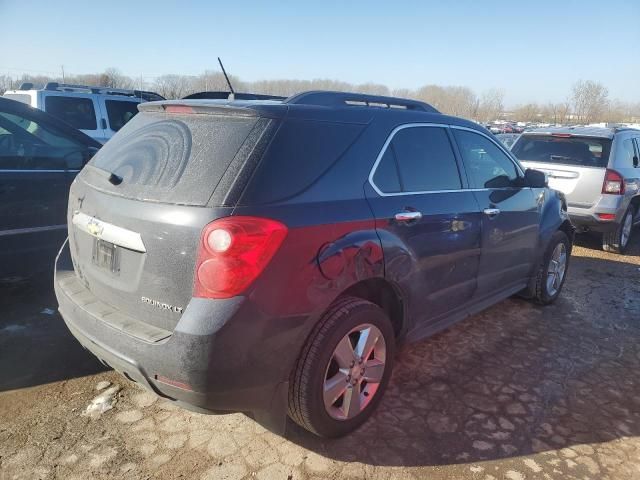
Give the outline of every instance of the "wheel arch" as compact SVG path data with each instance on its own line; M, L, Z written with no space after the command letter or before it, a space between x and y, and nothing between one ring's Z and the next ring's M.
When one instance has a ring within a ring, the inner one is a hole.
M369 301L379 306L388 316L392 324L396 338L402 337L406 332L407 327L406 316L406 304L399 289L390 282L383 278L377 277L359 281L349 287L340 294L338 298L350 296Z

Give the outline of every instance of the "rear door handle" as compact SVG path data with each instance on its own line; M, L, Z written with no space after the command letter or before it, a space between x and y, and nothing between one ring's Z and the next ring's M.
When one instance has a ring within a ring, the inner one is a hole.
M408 222L418 220L422 218L422 213L418 211L402 211L404 212L396 213L395 216L395 220L401 222Z
M484 214L491 218L494 218L500 214L500 209L494 208L487 208L483 210Z

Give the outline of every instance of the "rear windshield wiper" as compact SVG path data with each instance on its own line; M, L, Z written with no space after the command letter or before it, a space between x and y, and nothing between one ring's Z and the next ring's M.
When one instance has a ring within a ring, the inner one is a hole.
M120 185L124 178L114 173L102 168L98 167L94 165L87 165L97 170L100 174L108 179L108 181L114 185Z

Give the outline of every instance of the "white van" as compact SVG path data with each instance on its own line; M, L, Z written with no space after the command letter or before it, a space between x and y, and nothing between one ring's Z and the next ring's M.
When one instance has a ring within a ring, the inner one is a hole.
M110 138L126 123L138 113L137 104L144 102L165 99L156 93L137 90L129 90L66 84L54 82L48 82L44 89L33 89L33 84L25 83L17 90L9 90L4 93L4 97L24 103L44 111L60 119L98 141L104 143Z

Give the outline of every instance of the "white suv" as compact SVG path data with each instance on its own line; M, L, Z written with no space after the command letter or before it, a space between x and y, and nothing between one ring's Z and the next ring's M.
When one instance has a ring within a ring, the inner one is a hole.
M62 120L103 144L109 139L127 122L138 113L138 103L164 99L156 93L137 90L128 90L48 82L44 89L32 89L33 85L29 83L24 84L17 90L6 91L3 96L10 99L19 101L44 111Z

